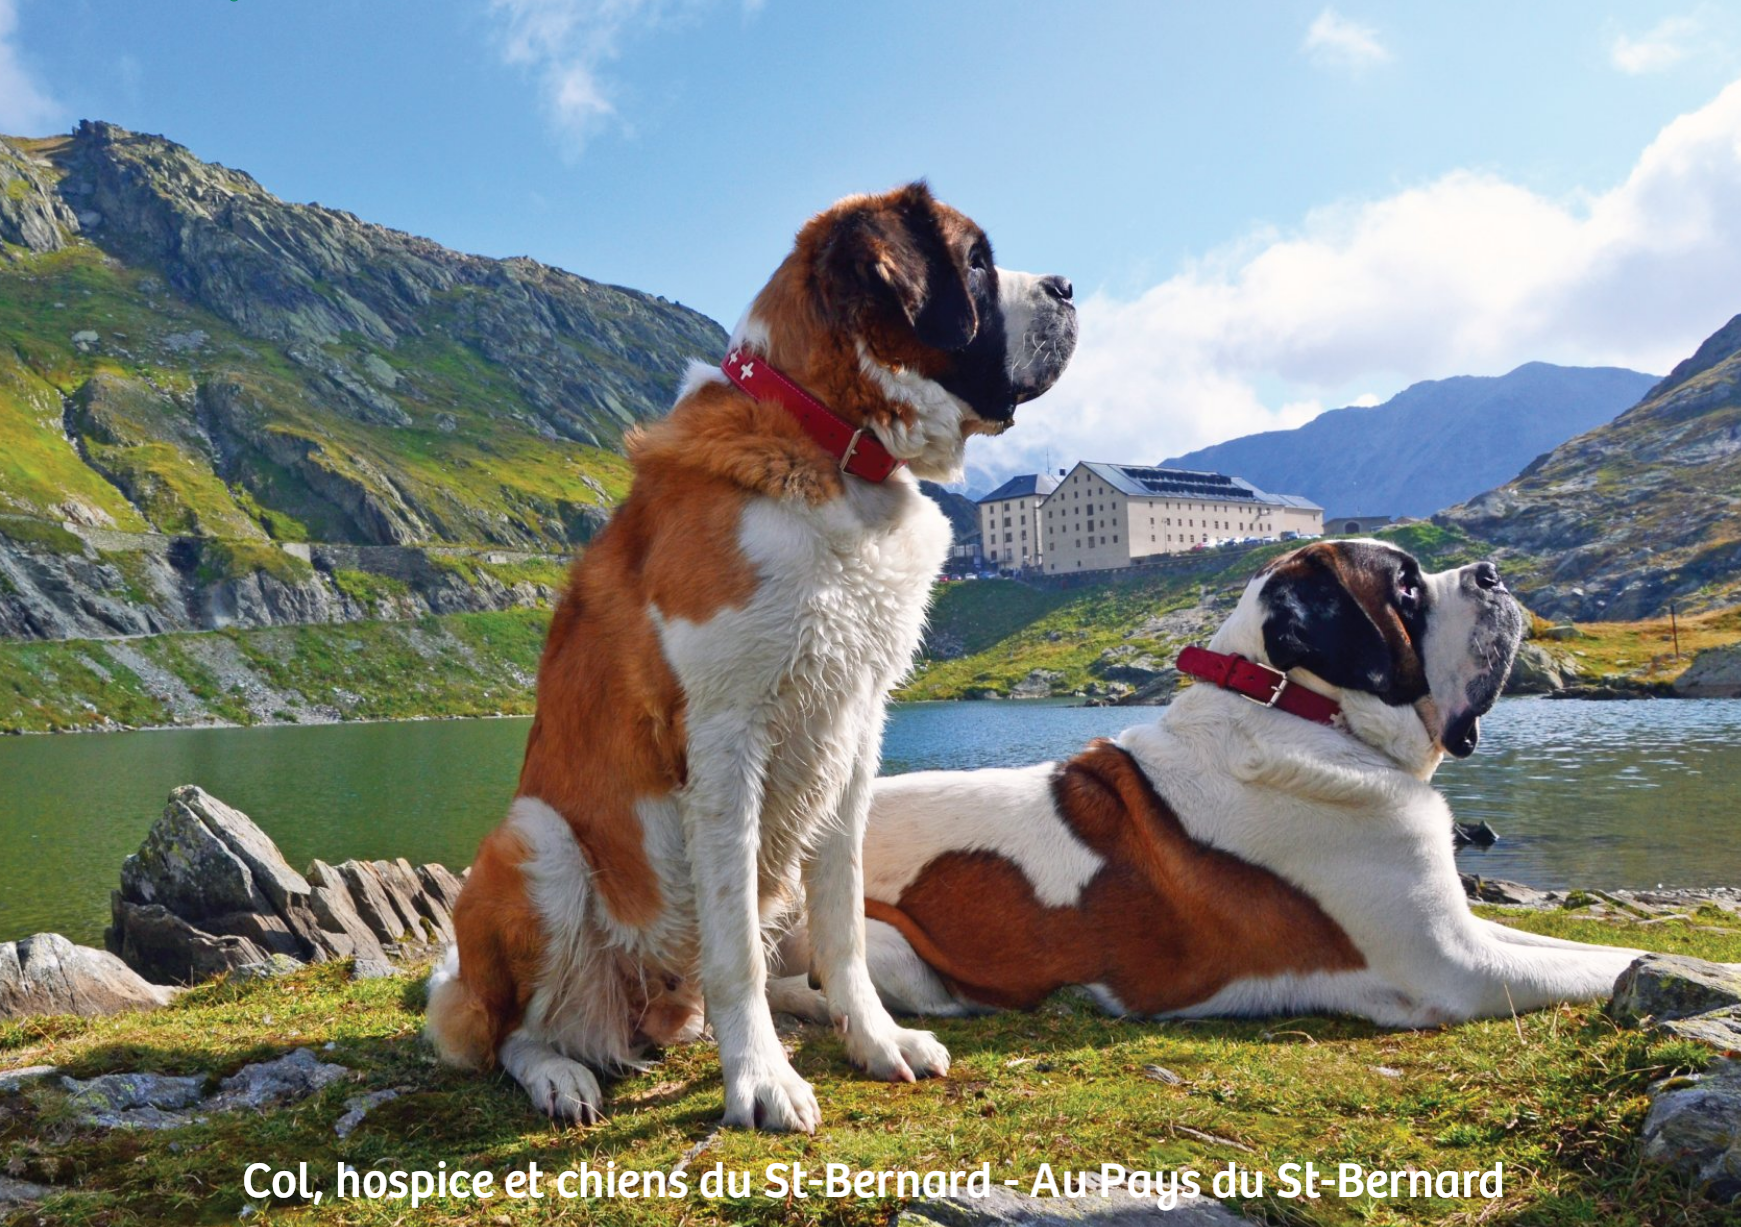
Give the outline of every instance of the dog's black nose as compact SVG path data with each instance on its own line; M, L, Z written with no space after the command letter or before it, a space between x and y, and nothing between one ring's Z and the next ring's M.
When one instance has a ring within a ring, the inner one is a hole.
M1503 584L1497 567L1491 561L1482 561L1474 565L1474 576L1477 586L1485 590L1503 589Z
M1043 277L1040 284L1048 294L1062 301L1070 301L1073 296L1073 286L1069 279L1055 275Z

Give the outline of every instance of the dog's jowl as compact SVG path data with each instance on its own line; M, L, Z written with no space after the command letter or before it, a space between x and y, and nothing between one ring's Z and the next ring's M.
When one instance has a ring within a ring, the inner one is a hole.
M1074 349L1076 323L1068 280L999 270L982 230L917 184L887 194L847 199L810 221L737 328L721 366L693 366L670 416L631 438L632 492L575 567L550 629L517 800L480 849L455 912L456 944L431 980L428 1032L446 1060L481 1069L500 1063L547 1113L587 1119L599 1111L598 1073L634 1067L650 1047L698 1036L705 1018L720 1043L727 1123L813 1131L820 1117L813 1091L791 1068L772 1025L763 942L805 903L813 966L852 1061L877 1078L905 1080L944 1072L949 1056L929 1033L899 1028L877 997L866 967L861 846L888 690L912 661L931 584L948 550L949 526L915 480L957 477L967 437L1007 429L1019 405L1050 388Z

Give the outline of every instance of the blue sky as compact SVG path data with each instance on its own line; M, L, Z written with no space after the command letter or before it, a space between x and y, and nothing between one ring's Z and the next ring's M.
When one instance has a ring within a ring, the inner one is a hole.
M519 254L676 298L729 324L781 256L797 224L836 196L920 176L987 226L1004 265L1071 275L1084 305L1083 356L1052 396L1025 409L1017 431L974 452L976 483L1042 459L1159 457L1450 373L1497 374L1528 358L1667 368L1741 305L1741 181L1741 63L1741 17L1712 4L922 3L859 5L729 0L0 0L0 131L46 132L92 116L171 136L204 157L243 168L288 200L315 200L485 255Z

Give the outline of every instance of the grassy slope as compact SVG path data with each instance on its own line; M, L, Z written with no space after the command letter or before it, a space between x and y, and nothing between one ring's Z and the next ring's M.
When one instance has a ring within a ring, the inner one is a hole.
M692 1166L761 1169L773 1160L921 1170L992 1166L994 1177L1030 1179L1040 1165L1091 1170L1108 1161L1134 1168L1217 1170L1230 1160L1272 1172L1287 1161L1353 1161L1384 1168L1468 1169L1507 1164L1506 1200L1497 1205L1451 1201L1269 1201L1245 1208L1287 1223L1721 1224L1729 1213L1690 1200L1677 1180L1638 1163L1636 1138L1650 1081L1703 1065L1708 1049L1617 1029L1592 1007L1572 1007L1430 1032L1388 1032L1347 1019L1145 1024L1105 1019L1067 996L1036 1012L941 1023L937 1029L956 1059L947 1079L908 1086L875 1085L850 1072L837 1037L812 1027L796 1034L795 1066L818 1086L826 1124L814 1139L721 1132ZM711 1133L723 1107L714 1051L690 1045L613 1088L610 1119L588 1130L548 1125L504 1077L474 1077L437 1067L419 1042L420 990L401 981L348 982L343 965L311 969L280 981L206 985L162 1012L90 1020L50 1019L0 1024L0 1066L52 1062L79 1076L133 1069L218 1075L305 1044L360 1072L291 1110L218 1116L172 1133L80 1131L67 1123L58 1092L41 1088L0 1102L0 1171L80 1189L45 1206L50 1221L66 1224L232 1222L242 1205L241 1170L245 1162L308 1163L325 1189L338 1160L366 1168L566 1168L579 1163L665 1169ZM432 1203L417 1212L417 1223L531 1223L565 1208L576 1223L883 1223L888 1204L766 1200L721 1204L694 1199L541 1206L508 1201ZM1568 914L1488 913L1533 931L1738 961L1741 935L1705 917L1620 928ZM319 1207L276 1205L254 1221L385 1224L408 1221L403 1203L329 1202ZM332 1134L346 1096L390 1086L409 1093L376 1109L347 1141ZM1177 1072L1184 1083L1171 1087L1143 1076L1149 1063Z
M1062 592L1037 591L1012 581L978 581L942 585L933 608L931 641L960 645L965 654L950 660L925 658L899 697L907 699L966 698L990 689L1003 693L1035 668L1062 673L1058 691L1077 691L1094 679L1089 667L1106 649L1125 644L1167 661L1186 641L1131 633L1153 616L1196 606L1204 594L1215 596L1223 613L1230 609L1249 577L1274 557L1294 547L1280 544L1234 554L1208 554L1183 558L1165 569ZM1431 568L1461 564L1475 556L1471 543L1460 534L1423 524L1381 534L1414 552Z
M1229 610L1247 578L1286 546L1271 546L1154 574L1114 580L1095 587L1059 592L1039 591L1009 580L943 584L933 606L931 642L947 642L962 653L951 659L924 658L898 697L906 699L953 699L979 697L989 690L1005 694L1034 668L1062 673L1055 690L1073 693L1096 679L1090 667L1107 648L1127 644L1167 662L1189 639L1133 635L1148 618L1195 605L1204 592L1216 597L1222 615ZM1552 651L1569 653L1583 671L1579 684L1619 679L1667 683L1680 674L1699 649L1741 641L1741 606L1679 619L1681 656L1674 658L1669 619L1579 624L1580 638L1550 645ZM1377 534L1414 552L1430 570L1462 564L1480 556L1483 548L1457 531L1423 523Z
M414 424L385 428L331 412L307 386L305 374L268 343L246 339L218 317L149 284L150 273L124 265L82 242L47 256L19 252L0 269L0 512L45 516L71 496L107 513L123 528L234 533L252 521L280 539L347 539L330 506L293 475L258 456L246 466L241 483L220 480L201 456L151 440L97 448L92 460L132 488L135 479L149 491L138 508L78 454L62 430L60 401L100 372L170 390L190 389L196 377L237 379L267 416L272 432L307 444L323 466L367 488L383 490L383 479L431 511L442 541L483 542L480 526L497 520L558 545L576 506L598 505L590 478L613 500L627 490L627 462L610 451L540 437L504 415L522 400L502 372L471 349L449 339L444 326L456 304L438 300L430 333L375 355L412 375L416 394L398 397ZM209 339L196 353L176 354L161 348L164 335L204 331ZM99 332L102 353L82 353L71 344L74 331ZM354 337L328 347L334 355L370 348Z
M376 719L531 714L533 678L549 617L544 610L454 615L411 622L374 622L161 636L123 642L88 640L0 644L0 732L38 732L198 723L214 720L242 724L302 718ZM159 669L178 678L197 706L192 716L155 678ZM390 598L379 577L347 572L359 590ZM263 710L249 700L259 684L288 699ZM141 656L149 667L134 667Z

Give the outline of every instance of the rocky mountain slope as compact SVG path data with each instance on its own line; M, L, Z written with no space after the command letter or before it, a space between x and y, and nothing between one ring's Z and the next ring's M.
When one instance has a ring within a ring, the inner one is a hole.
M1298 429L1249 435L1165 461L1170 466L1237 474L1266 489L1306 495L1333 515L1430 515L1511 478L1536 457L1568 439L1609 420L1639 400L1655 377L1619 368L1573 368L1531 362L1501 377L1462 377L1417 383L1378 406L1332 409Z
M1515 479L1444 513L1438 520L1496 546L1516 589L1537 613L1551 618L1632 619L1662 614L1672 599L1682 612L1734 603L1741 595L1741 316L1735 317L1650 391L1635 408L1545 454Z
M524 260L467 256L324 206L286 204L243 173L205 162L165 139L87 122L66 138L0 138L0 637L65 637L496 608L537 599L561 556L589 535L627 484L619 443L629 425L666 411L686 360L718 355L726 337L713 321L679 305Z

